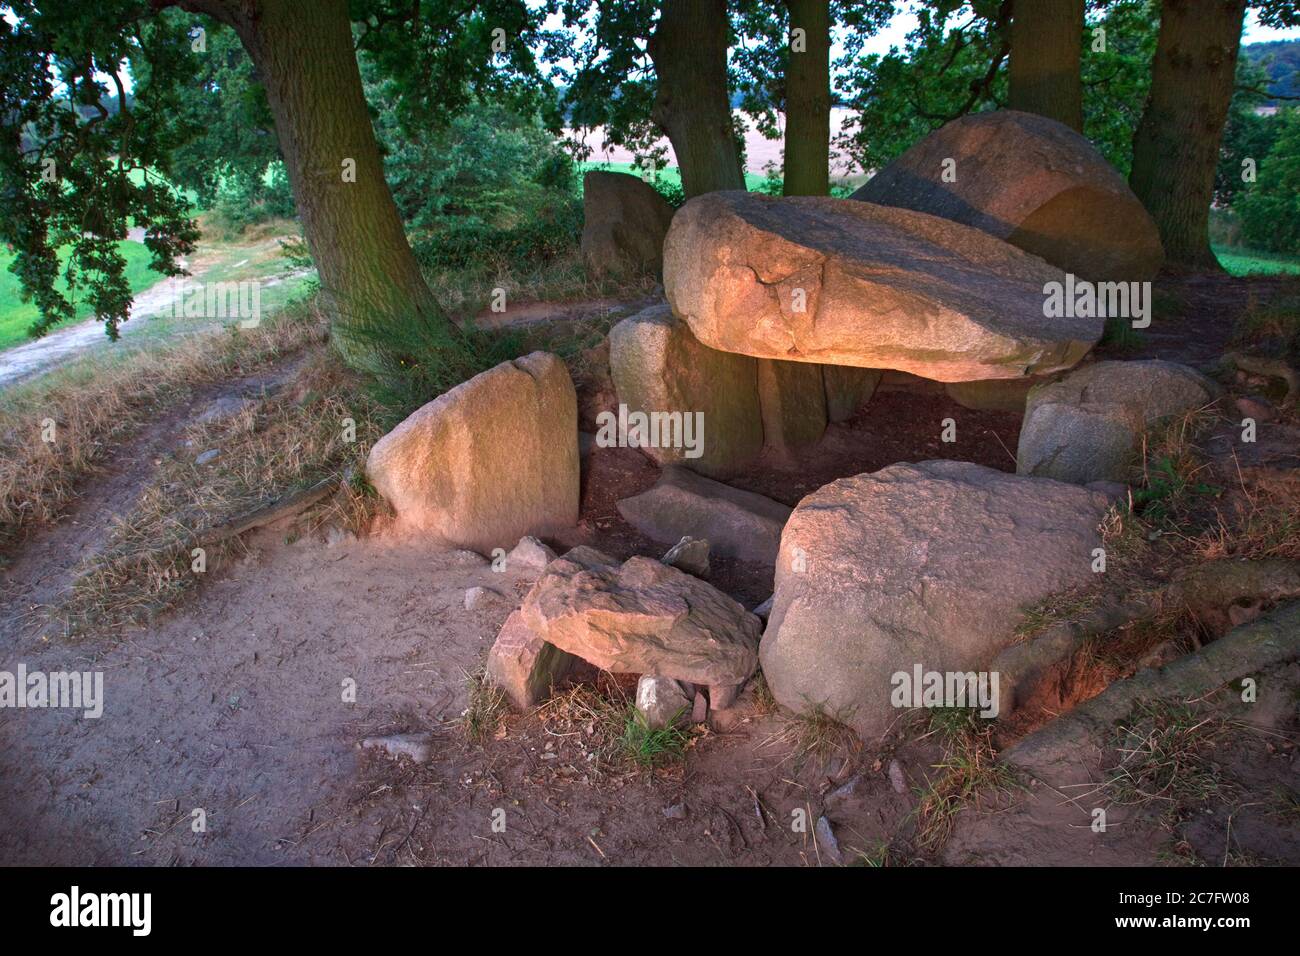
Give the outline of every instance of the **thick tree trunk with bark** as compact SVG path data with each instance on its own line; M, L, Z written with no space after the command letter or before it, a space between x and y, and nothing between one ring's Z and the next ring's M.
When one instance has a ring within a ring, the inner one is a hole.
M786 77L786 118L783 191L785 195L827 195L829 191L830 85L829 77L830 17L829 0L787 0L792 39L796 30L803 30L803 50L791 46Z
M1165 0L1152 72L1152 82L1145 109L1134 138L1130 186L1156 221L1169 265L1186 269L1218 271L1220 267L1209 245L1208 224L1215 172L1223 131L1233 92L1246 0Z
M1084 0L1015 0L1011 11L1008 108L1050 117L1081 132L1083 124L1081 76L1081 47L1084 24Z
M731 122L726 65L728 28L725 0L665 0L649 49L657 73L658 90L652 116L671 141L687 197L724 189L744 189L744 179Z
M415 259L384 176L382 163L366 103L352 41L347 0L315 0L310 4L279 0L193 0L183 6L211 14L235 29L254 64L265 89L305 237L320 276L321 284L340 320L382 324L399 315L423 314L433 321L445 321Z

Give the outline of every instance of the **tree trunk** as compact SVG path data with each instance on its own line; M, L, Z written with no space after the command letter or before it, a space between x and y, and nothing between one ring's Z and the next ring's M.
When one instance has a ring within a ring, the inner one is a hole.
M1047 116L1082 133L1083 123L1081 76L1081 47L1084 25L1084 0L1015 0L1011 11L1008 108Z
M792 38L796 29L803 29L805 46L803 51L790 48L785 87L784 195L825 195L829 194L830 84L829 77L830 21L829 0L787 0Z
M677 161L686 198L717 190L746 188L731 122L727 77L728 23L725 0L664 0L656 29L648 47L656 69L658 89L652 117L670 139Z
M1135 133L1130 186L1155 220L1165 249L1167 264L1185 269L1218 271L1220 267L1209 245L1208 222L1221 138L1233 92L1246 0L1165 0L1152 72L1152 81L1143 116Z
M415 259L384 176L382 163L367 107L352 41L347 0L315 0L309 5L286 0L193 0L182 5L211 15L235 28L265 88L306 241L319 272L321 285L336 316L344 322L383 323L401 316L422 315L433 321L445 321Z

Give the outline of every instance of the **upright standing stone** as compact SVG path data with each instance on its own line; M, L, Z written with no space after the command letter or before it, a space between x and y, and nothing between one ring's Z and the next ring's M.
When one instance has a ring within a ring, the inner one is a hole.
M511 549L524 535L546 535L576 524L579 508L579 465L575 390L564 364L553 354L536 352L480 373L417 410L373 446L367 461L367 476L378 492L395 507L399 524L427 532L440 542L488 553L497 548Z
M820 441L827 425L826 401L822 367L814 364L762 359L758 362L758 386L765 445L786 456Z
M636 177L622 173L594 170L583 175L584 225L580 247L588 269L593 275L616 274L630 270L660 273L662 266L662 246L674 210L656 190Z
M763 427L758 398L757 363L754 359L705 347L696 341L689 328L675 317L667 305L657 305L620 322L610 332L610 366L619 402L630 411L662 416L684 430L688 416L703 429L692 435L698 442L698 449L664 443L642 450L661 465L681 464L708 476L722 477L740 470L762 451ZM609 437L598 432L598 443Z
M824 365L822 371L825 389L825 401L828 421L832 423L842 422L850 418L872 398L884 375L882 370L850 366Z

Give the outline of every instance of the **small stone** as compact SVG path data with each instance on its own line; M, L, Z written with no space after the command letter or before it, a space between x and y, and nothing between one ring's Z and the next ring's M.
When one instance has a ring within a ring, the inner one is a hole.
M733 684L731 685L711 685L709 689L710 706L715 710L725 710L734 705L741 689L742 684Z
M493 589L477 586L467 589L464 596L464 606L467 611L474 611L482 609L496 601L504 600L503 595Z
M355 533L337 526L331 525L326 533L326 547L332 548L353 543L357 540Z
M899 794L906 794L907 790L907 781L901 763L896 759L891 759L888 768L888 775L892 788Z
M680 723L690 707L690 702L677 682L670 678L652 675L643 675L637 684L636 707L645 719L646 725L650 730L659 730Z
M366 738L361 742L362 749L375 749L383 752L392 759L406 758L422 765L430 760L432 735L421 733L408 733L377 737Z
M195 464L199 466L205 466L220 456L220 449L210 449L203 452L196 457Z
M507 555L507 569L514 570L542 571L550 561L555 559L556 553L533 536L524 536Z
M257 403L252 399L235 396L222 396L211 403L195 420L199 423L208 423L221 421L234 417L247 409L254 407Z
M702 691L697 690L694 695L691 718L692 723L698 724L706 721L708 713L708 701Z
M488 656L486 667L486 679L504 691L516 709L523 711L533 707L549 693L551 686L566 676L577 659L543 640L524 624L521 612L516 609L506 620Z
M484 565L490 562L482 555L474 551L463 549L457 549L451 552L451 557L457 564L474 565Z
M1252 418L1259 422L1273 421L1277 416L1277 412L1271 402L1261 396L1250 395L1236 399L1235 405L1240 414L1244 417Z
M826 816L822 815L818 819L815 825L815 832L817 841L823 853L833 863L840 863L843 859L831 824Z
M767 621L773 605L774 594L752 610L753 615L754 614L765 622Z
M845 799L853 795L862 778L860 774L854 774L850 779L827 795L827 800L840 800Z
M707 577L710 571L709 546L707 539L697 539L684 535L678 543L668 550L660 560L667 565L672 566L698 577Z

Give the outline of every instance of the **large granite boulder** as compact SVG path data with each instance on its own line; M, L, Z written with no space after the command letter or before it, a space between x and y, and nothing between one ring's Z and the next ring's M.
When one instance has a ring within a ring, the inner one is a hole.
M1006 110L964 115L924 138L872 177L850 198L932 214L977 228L1087 280L1143 281L1153 279L1165 258L1155 223L1125 181L1085 137L1059 122L1035 114Z
M1162 420L1207 405L1217 393L1216 385L1197 372L1179 364L1160 360L1139 361L1105 361L1087 365L1054 382L1036 387L1029 394L1017 452L1017 471L1021 474L1048 477L1079 484L1102 480L1123 481L1130 478L1142 433Z
M417 410L372 447L365 470L372 485L394 507L400 525L426 532L439 542L489 553L497 547L510 549L525 535L545 536L576 524L579 507L579 464L575 389L562 361L550 353L536 352L480 373Z
M819 197L780 198L732 190L701 195L687 202L675 216L665 244L664 285L669 302L702 344L715 349L763 358L900 370L942 382L1018 377L1073 367L1103 332L1101 318L1062 318L1045 316L1045 286L1066 281L1063 272L979 230L929 215L874 204Z
M775 562L783 527L791 512L790 508L765 496L731 487L680 468L665 468L659 481L645 492L618 502L617 509L627 522L651 539L666 543L675 542L686 536L696 536L707 539L713 552L724 556L771 565Z
M757 651L761 625L759 619L707 582L650 558L636 555L620 565L592 548L577 548L550 563L542 577L526 595L521 609L523 621L540 639L607 671L669 677L695 684L729 688L742 684L757 669Z
M707 475L720 477L736 472L762 452L763 422L758 399L758 362L753 358L709 348L699 343L685 324L674 317L666 303L647 309L616 324L610 333L610 368L618 400L631 413L664 416L661 421L679 423L684 437L686 426L702 426L690 434L697 447L688 449L685 442L662 441L663 428L659 428L660 442L641 449L660 465L682 464ZM598 441L609 441L599 431Z
M869 737L883 733L900 714L890 701L894 673L924 671L980 671L1012 640L1022 609L1058 591L1092 581L1092 550L1100 544L1099 525L1108 503L1103 494L1050 480L1022 478L963 461L933 461L898 465L828 484L800 501L785 528L777 565L773 604L760 647L765 680L779 703L800 713L824 712Z
M593 170L583 176L584 225L580 247L589 272L593 275L618 274L631 270L659 273L662 267L663 241L674 213L673 208L656 190L635 176L622 173Z

